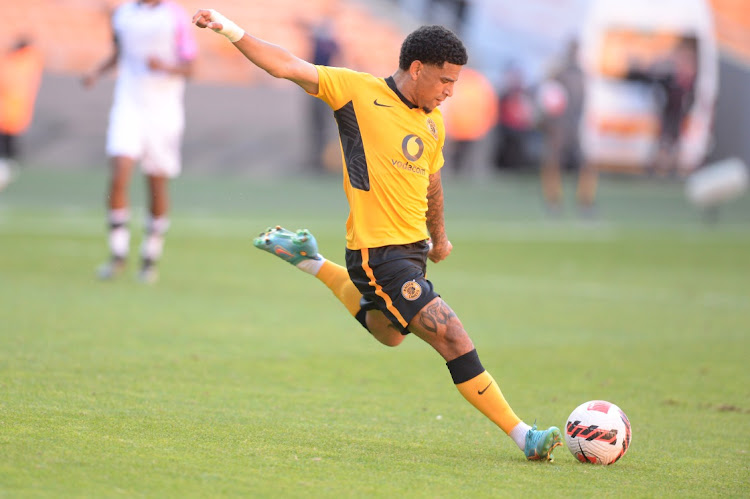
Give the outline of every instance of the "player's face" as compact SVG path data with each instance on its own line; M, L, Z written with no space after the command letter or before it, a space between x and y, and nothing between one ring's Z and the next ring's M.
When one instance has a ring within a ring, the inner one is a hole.
M422 65L418 74L416 85L416 94L417 100L416 104L426 112L430 112L436 107L453 94L453 87L459 76L462 66L453 64L447 62L441 67L433 65Z

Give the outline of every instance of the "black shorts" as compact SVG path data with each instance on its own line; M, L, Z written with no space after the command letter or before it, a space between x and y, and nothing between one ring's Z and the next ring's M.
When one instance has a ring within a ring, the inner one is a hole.
M346 265L351 279L363 296L361 304L363 310L381 310L404 335L409 333L407 326L420 310L439 295L434 291L432 283L425 277L428 248L427 241L420 241L415 243L357 250L346 249Z

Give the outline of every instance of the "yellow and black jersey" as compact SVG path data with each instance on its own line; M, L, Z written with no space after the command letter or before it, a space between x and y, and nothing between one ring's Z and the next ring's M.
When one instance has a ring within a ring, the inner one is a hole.
M439 110L428 113L410 103L398 90L392 77L385 79L343 68L316 66L319 74L319 92L316 96L327 103L333 110L338 126L343 159L344 187L350 208L347 224L347 248L354 250L392 245L407 244L426 239L429 235L426 227L427 195L430 174L436 173L443 166L444 124Z

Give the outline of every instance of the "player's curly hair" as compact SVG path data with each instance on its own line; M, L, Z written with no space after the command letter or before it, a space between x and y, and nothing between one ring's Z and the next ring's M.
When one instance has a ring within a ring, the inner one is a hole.
M402 44L399 59L399 68L407 71L413 61L418 60L423 63L442 67L445 62L463 66L468 62L468 56L465 47L455 33L445 27L437 25L432 25L421 27L409 34Z

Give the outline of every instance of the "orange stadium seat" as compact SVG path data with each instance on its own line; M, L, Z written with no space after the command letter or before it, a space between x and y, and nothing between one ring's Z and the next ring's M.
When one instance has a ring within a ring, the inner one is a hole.
M301 9L298 0L255 0L250 2L227 0L213 0L211 6L225 13L251 33L285 47L300 57L308 57L310 53L309 38L303 26L329 13L331 3L337 4L333 15L346 63L357 69L383 75L394 70L403 33L385 19L374 17L361 3L344 0L308 0ZM4 5L5 17L12 20L11 29L0 30L0 46L9 47L20 34L30 35L44 52L46 71L64 74L78 74L89 69L106 57L111 49L109 21L110 12L124 0L24 0ZM220 37L195 33L201 50L194 77L196 81L236 84L250 84L262 80L262 72L251 65L243 63L243 57ZM176 0L190 14L207 5L204 0Z
M750 64L750 4L745 0L710 0L714 11L714 15L718 39L723 48L745 62L746 64Z

